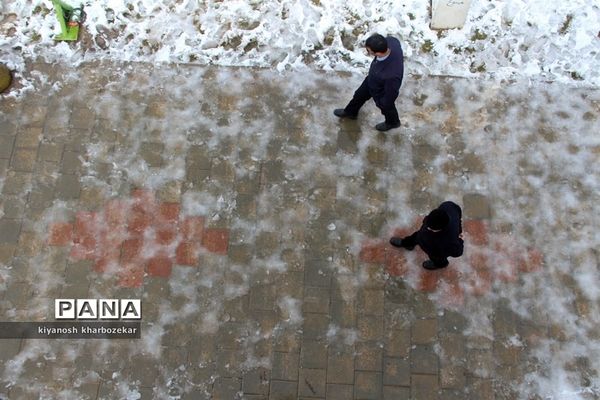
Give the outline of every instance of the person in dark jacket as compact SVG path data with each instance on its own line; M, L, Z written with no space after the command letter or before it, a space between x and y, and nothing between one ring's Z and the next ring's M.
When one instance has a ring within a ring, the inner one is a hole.
M422 264L424 268L431 270L447 267L448 263L447 257L460 257L463 253L462 225L461 221L462 211L458 205L450 201L446 201L426 216L420 229L409 236L404 238L392 237L390 240L390 244L396 247L412 250L418 244L421 248L430 258Z
M398 95L402 82L404 70L403 61L403 53L399 40L390 36L386 38L378 34L374 34L368 38L365 44L368 54L374 57L370 67L368 75L360 86L355 92L353 98L344 109L335 109L333 114L341 118L356 119L360 109L371 97L385 117L385 121L376 125L376 130L385 131L401 126L397 110L394 103Z

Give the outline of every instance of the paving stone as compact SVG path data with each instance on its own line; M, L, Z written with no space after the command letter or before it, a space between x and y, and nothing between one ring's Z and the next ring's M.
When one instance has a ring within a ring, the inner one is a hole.
M355 306L354 302L336 301L331 303L331 322L337 326L341 328L345 328L347 329L354 328L356 323L356 313Z
M268 396L264 395L244 394L243 399L246 400L268 400Z
M417 318L436 318L436 312L435 305L429 299L426 294L422 293L415 293L411 303L411 308Z
M312 339L317 340L325 338L329 327L330 320L328 314L304 313L303 330L303 335L305 339Z
M77 261L79 262L67 263L64 278L67 285L89 285L89 279L91 264L89 261Z
M303 368L312 369L323 369L327 367L327 346L325 342L313 340L306 340L301 343L300 364Z
M136 367L131 369L131 374L130 378L135 381L139 381L142 386L154 387L159 374L160 363L152 356L148 356L138 355L136 358L136 362L140 362Z
M142 142L140 149L140 155L143 160L151 167L159 167L163 165L163 160L162 153L164 149L164 144L160 143L148 142Z
M494 392L492 383L492 379L473 379L469 381L468 392L470 396L478 399L487 400L495 400Z
M249 319L256 323L262 335L272 335L277 325L280 320L280 314L274 311L262 310L252 310L249 314Z
M493 376L494 372L494 366L493 353L489 350L470 349L467 353L467 367L470 373L477 377L486 378Z
M257 215L257 203L255 194L250 194L238 193L236 197L236 206L235 210L236 214L239 218L245 219L252 220L256 219Z
M414 321L411 330L411 334L412 342L416 344L428 344L436 341L437 335L437 319L418 319Z
M333 384L328 383L326 391L326 400L345 400L352 399L353 397L354 388L353 385Z
M354 381L354 355L352 354L338 353L330 351L328 356L327 365L327 382L329 383L353 385Z
M216 367L214 364L216 360L216 340L214 337L205 335L201 338L192 338L189 345L187 346L188 350L188 361L193 363L196 365L205 365L209 367L212 366L213 371ZM210 374L215 373L208 368L206 371ZM204 371L195 371L200 374Z
M517 364L520 360L520 356L522 352L522 346L515 346L496 340L494 343L494 358L497 363L505 365L512 365Z
M76 199L80 196L81 186L80 181L78 177L74 175L60 175L57 180L55 188L55 192L57 197L62 200L71 200Z
M470 336L465 336L466 345L469 349L490 350L493 348L493 340L487 336L477 335L472 335Z
M218 334L217 344L219 348L226 349L238 349L241 347L241 343L248 335L247 329L241 323L235 322L227 322L219 327Z
M298 381L289 382L291 381L284 381L272 380L271 382L269 400L296 400L297 396L298 388Z
M330 288L331 282L332 272L330 266L327 262L311 260L305 263L305 275L304 279L305 285L310 286L317 287L321 287Z
M20 125L27 127L42 127L48 111L46 106L41 105L29 104L25 104L21 116Z
M391 357L398 357L403 358L408 357L411 344L410 338L411 338L410 330L406 329L401 329L399 330L386 331L386 336L385 355Z
M473 193L463 195L464 213L465 217L469 218L480 219L487 219L491 217L491 210L488 198L485 195Z
M438 389L439 391L438 376L436 375L424 375L412 374L411 377L411 398L418 399L429 400L433 400L438 399Z
M0 244L16 244L19 239L19 235L21 228L21 221L17 219L0 218Z
M241 380L237 378L226 378L220 377L215 380L213 391L213 400L229 400L237 398L237 394L241 389Z
M212 160L210 173L211 179L216 180L220 182L226 182L231 183L235 182L236 175L234 167L227 159L216 158Z
M447 365L453 364L454 365L460 365L464 363L463 361L466 357L465 345L464 336L457 334L448 334L441 337L439 342L442 356L441 360L442 364Z
M364 342L356 344L355 368L356 370L371 371L383 371L383 349L377 342Z
M358 142L361 136L360 131L352 131L341 129L338 134L337 139L337 148L347 153L354 154L358 153Z
M283 352L292 352L299 353L301 346L301 334L295 330L287 329L289 330L278 330L276 335L273 340L273 347L274 351Z
M308 397L319 397L324 398L326 393L326 369L311 369L301 368L299 372L298 389L298 395Z
M256 285L250 289L249 294L249 306L251 309L264 310L272 310L274 305L276 301L276 287L273 285Z
M441 333L461 333L465 329L467 325L467 321L465 317L458 312L450 311L445 311L443 316L438 320L439 329Z
M368 289L366 290L362 290L359 292L358 301L357 307L360 314L381 316L384 310L384 290L372 290Z
M284 181L285 177L284 172L285 172L284 165L282 160L271 160L264 162L262 168L261 185L270 185L279 183Z
M300 299L303 297L304 289L304 273L300 271L288 270L280 274L276 278L274 284L279 290L281 293L285 293L285 295L296 299ZM306 299L303 301L306 302Z
M13 136L16 134L17 128L17 121L15 120L9 119L9 115L17 116L20 112L20 107L16 107L16 102L8 103L10 102L5 101L0 107L2 114L0 114L0 135Z
M329 312L329 297L330 293L328 288L316 287L304 287L304 298L302 307L304 312L313 313L323 313L325 314Z
M223 255L227 254L229 242L229 232L227 229L213 228L205 228L202 239L202 245L210 252Z
M235 350L220 349L217 353L216 362L217 372L220 376L225 377L237 377L240 373L239 371L241 366L239 362L240 358L240 352Z
M354 399L361 400L374 400L382 398L382 372L377 372L355 371Z
M32 176L28 173L9 171L5 179L4 184L2 188L3 194L16 195L21 195L27 190L31 184Z
M72 109L71 113L69 126L75 129L82 130L90 130L93 128L95 120L95 114L93 110L87 108L81 107L77 107Z
M16 248L16 243L4 243L0 242L0 263L8 264L14 256ZM1 219L0 222L0 232L2 231L1 226Z
M442 388L446 389L450 388L455 389L460 389L465 387L467 383L466 376L466 372L464 367L460 366L443 366L440 370L440 383Z
M10 166L16 171L23 172L33 172L35 163L36 161L37 149L17 148L13 153L13 154Z
M428 144L418 144L412 146L412 156L413 166L417 169L421 168L425 168L432 164L439 152L438 149Z
M33 290L30 283L15 283L13 282L6 290L4 297L4 300L10 303L14 308L21 309L25 307L33 294Z
M81 154L76 152L70 151L64 151L62 161L62 165L61 172L65 174L76 174L81 172L82 168Z
M383 386L383 400L391 400L410 399L410 387L387 386Z
M362 266L362 273L366 274L366 279L364 282L364 287L367 289L377 289L379 290L384 288L386 283L386 276L385 272L380 265L370 264Z
M418 374L438 374L438 358L431 345L416 345L412 347L410 354L411 364L411 372Z
M280 234L276 232L260 232L257 236L255 240L255 249L257 257L262 258L268 258L272 256L277 250L279 246L279 240Z
M9 158L5 159L0 158L0 176L6 177L10 162Z
M506 309L506 307L499 307L494 311L493 318L493 322L494 332L498 337L503 338L509 338L517 334L517 319L514 313L510 310Z
M380 167L384 167L387 163L388 159L388 154L386 150L376 146L369 146L366 150L366 158L369 163Z
M251 394L268 395L269 391L270 371L264 368L256 368L249 371L245 372L243 377L242 384L242 388L244 395Z
M38 152L38 161L47 161L57 163L62 159L63 148L64 146L60 144L56 143L41 143Z
M49 186L43 185L37 185L36 189L31 192L29 197L28 206L33 209L43 209L47 208L51 206L54 199L54 188Z
M15 141L15 137L13 136L0 136L0 158L2 158L6 159L10 158L13 152L13 148Z
M273 354L273 359L272 368L271 379L276 380L288 380L292 381L298 379L299 359L299 354L295 353L284 353L275 351ZM273 389L271 386L271 390Z
M408 359L400 358L396 358L384 357L383 364L383 385L406 386L410 386L410 364Z
M378 340L382 339L383 335L383 317L377 316L357 316L357 328L359 333L359 337L364 340Z
M205 146L193 145L188 151L186 159L186 168L191 169L210 170L211 164L211 158Z
M26 127L20 129L16 136L15 147L20 148L22 147L37 148L42 137L42 127Z
M61 294L61 298L70 298L74 299L81 298L87 298L89 290L89 286L87 285L77 284L79 285L66 285L62 286Z

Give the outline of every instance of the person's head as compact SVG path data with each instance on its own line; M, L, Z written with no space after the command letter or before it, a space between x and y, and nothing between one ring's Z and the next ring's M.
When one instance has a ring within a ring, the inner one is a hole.
M366 46L367 52L371 55L375 55L380 56L385 54L388 50L388 46L386 38L379 34L374 34L368 38L365 43L365 48Z
M444 229L448 225L449 221L449 216L445 211L438 208L430 212L425 219L425 226L433 231L440 231Z

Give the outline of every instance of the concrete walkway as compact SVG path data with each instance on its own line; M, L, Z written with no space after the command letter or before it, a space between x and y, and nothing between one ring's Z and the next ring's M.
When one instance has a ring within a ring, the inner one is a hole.
M30 66L38 87L21 99L0 98L0 314L5 322L53 320L55 298L141 298L144 313L141 340L0 340L0 399L376 399L592 399L600 397L600 299L598 281L600 142L597 135L600 93L554 85L534 86L445 78L407 77L397 102L403 126L382 135L372 128L382 118L372 103L365 106L358 121L338 121L331 110L346 103L363 77L329 73L275 73L264 70L170 66L87 64L76 69L42 64ZM417 228L423 215L446 199L463 205L466 251L444 271L428 272L419 267L425 256L417 250L408 254L386 245L390 236Z

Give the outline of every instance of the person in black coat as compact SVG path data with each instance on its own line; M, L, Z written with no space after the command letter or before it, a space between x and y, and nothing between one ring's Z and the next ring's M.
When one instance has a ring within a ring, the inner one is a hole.
M409 236L404 238L392 237L390 240L390 244L396 247L413 250L417 243L430 258L422 264L424 268L431 270L443 268L448 265L447 257L460 257L463 253L462 225L461 221L462 213L461 207L450 201L446 201L426 216L420 229Z
M370 67L368 75L354 94L353 98L344 109L335 109L333 114L341 118L356 119L360 108L372 97L376 105L385 117L385 121L376 125L376 130L385 131L401 126L397 110L394 103L398 95L402 82L404 70L402 49L399 40L390 36L386 38L378 34L374 34L368 38L365 44L368 54L374 57Z

